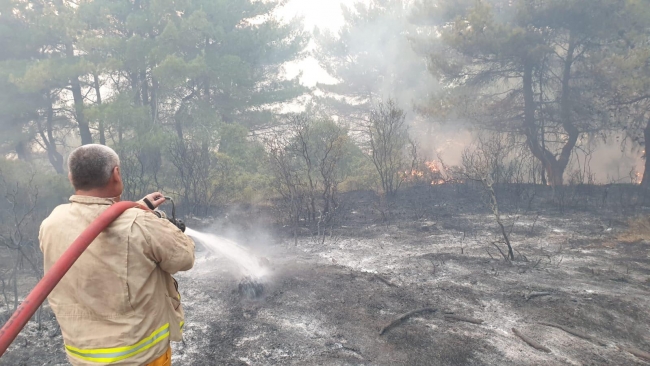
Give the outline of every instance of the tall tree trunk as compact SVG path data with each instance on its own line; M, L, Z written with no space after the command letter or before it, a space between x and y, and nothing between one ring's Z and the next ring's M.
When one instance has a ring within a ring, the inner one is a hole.
M101 95L98 75L95 72L93 75L94 81L94 85L96 96L97 104L100 105L102 104L102 100ZM98 120L99 134L100 144L105 145L106 145L105 130L105 128L103 118L100 117L99 122Z
M93 143L92 135L90 131L89 124L85 117L83 96L78 76L74 76L71 80L71 88L73 96L75 108L75 112L80 136L81 137L82 145L91 144ZM71 42L66 43L66 57L71 60L74 58L74 50Z
M40 119L37 124L38 131L47 152L49 161L57 173L58 174L64 174L63 161L63 157L57 150L56 143L53 134L53 122L54 114L51 97L48 92L47 98L48 102L46 120L47 136L41 124Z
M533 78L534 64L529 60L524 63L523 83L524 103L524 120L525 132L528 146L532 153L543 165L545 170L548 174L552 185L555 185L553 180L552 170L553 172L552 164L555 160L554 155L542 146L536 122L535 111L535 105L533 85ZM542 135L541 139L545 138Z
M15 146L15 150L17 155L20 160L29 161L31 160L31 153L29 145L26 141L18 141Z
M157 93L158 83L155 77L152 75L151 80L152 78L152 84L150 93L151 95L150 105L152 118L153 123L155 124L157 120L158 109L157 102Z
M573 123L572 113L571 90L571 70L573 65L576 46L573 35L570 35L569 45L566 58L564 64L562 83L562 93L560 103L560 114L563 127L568 135L567 141L565 143L556 164L554 164L553 181L560 185L564 182L562 178L570 159L572 153L579 137L580 133Z
M89 124L85 117L84 112L83 96L81 90L80 84L78 78L74 77L72 81L72 90L74 101L75 107L75 111L80 137L81 137L82 145L91 144L93 143L92 135L90 131Z
M524 123L528 146L535 157L542 162L547 174L547 179L553 187L563 186L563 176L580 134L579 130L573 125L572 113L571 90L570 82L576 44L571 34L563 69L562 82L562 88L560 100L560 115L562 126L568 136L558 158L545 147L544 136L540 138L535 115L536 108L534 99L533 80L534 63L529 60L525 62L523 78L524 106Z
M118 122L118 144L122 145L123 139L124 130L122 125L121 122Z
M141 87L142 99L143 105L148 105L149 103L149 90L148 86L149 86L147 78L147 74L146 69L145 69L141 71L140 76Z
M184 137L183 128L183 123L181 119L183 114L187 107L186 103L194 97L196 93L196 89L188 95L182 98L179 108L176 112L174 116L174 120L177 136L182 143Z
M210 78L206 77L203 82L205 102L209 105L210 103ZM210 42L209 36L205 38L204 47L204 51L203 49L204 54L209 54Z
M181 106L174 116L174 122L176 133L180 143L182 144L184 139L183 125L181 120L181 116L184 109L184 105L181 105Z
M133 97L134 105L137 106L143 105L142 104L140 89L139 85L140 83L138 73L137 71L132 71L134 72L129 72L129 77L131 81L131 90L133 93Z
M650 118L649 118L646 125L644 129L644 141L645 153L644 155L645 159L644 172L643 177L641 182L641 186L646 188L650 187L650 158L649 154L650 148Z
M540 125L540 141L542 150L546 150L545 129L545 123L543 105L544 107L544 63L539 71L539 91ZM547 186L548 182L546 178L546 171L543 165L541 170L540 168L540 178L542 185Z

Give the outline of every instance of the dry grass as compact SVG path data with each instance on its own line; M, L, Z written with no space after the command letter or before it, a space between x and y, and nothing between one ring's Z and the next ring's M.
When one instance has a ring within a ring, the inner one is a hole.
M623 242L632 243L646 240L650 241L650 217L635 217L637 218L630 219L628 223L628 229L624 232L620 234L618 239Z

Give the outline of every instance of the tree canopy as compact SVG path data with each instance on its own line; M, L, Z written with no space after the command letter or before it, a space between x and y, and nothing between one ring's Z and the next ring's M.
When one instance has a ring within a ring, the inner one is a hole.
M408 150L418 151L417 139L430 152L427 138L414 135L413 123L460 123L478 133L500 134L543 168L533 180L561 186L576 154L588 141L623 134L640 150L647 151L650 143L650 9L646 0L382 0L358 1L342 8L345 23L339 30L306 32L300 21L277 17L285 1L225 0L94 0L75 2L63 0L3 0L0 4L0 152L6 157L49 165L58 175L65 175L65 155L78 144L98 143L113 146L121 155L128 199L158 188L175 191L186 201L201 206L200 197L208 197L207 207L218 200L218 195L256 192L273 184L272 150L278 148L283 158L290 141L305 128L323 135L317 142L310 140L315 156L333 141L355 147L335 150L355 157L336 157L336 165L363 167L356 171L372 172L374 113L387 103L404 124L397 155L403 162L390 172L395 181L405 180L406 165L417 165ZM285 66L311 53L337 83L319 84L313 91L299 83L299 77L286 77ZM287 122L286 112L311 91L313 98L300 127ZM340 172L330 166L326 185L341 183ZM286 146L267 143L268 136L281 136ZM645 174L643 184L650 184L650 174ZM650 172L650 160L646 160L646 172Z

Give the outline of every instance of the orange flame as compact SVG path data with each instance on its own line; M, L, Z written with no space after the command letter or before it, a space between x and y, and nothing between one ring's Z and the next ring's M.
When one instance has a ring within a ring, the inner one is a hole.
M450 178L442 167L444 167L440 162L436 161L426 161L421 168L414 168L410 170L403 172L403 176L406 181L412 182L424 180L429 181L431 185L440 185L445 184L450 182L449 178Z
M436 161L426 161L425 164L431 173L440 173L441 171Z

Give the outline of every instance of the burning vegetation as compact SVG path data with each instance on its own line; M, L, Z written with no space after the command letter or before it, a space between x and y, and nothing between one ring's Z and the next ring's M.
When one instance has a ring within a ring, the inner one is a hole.
M430 182L431 185L438 185L456 183L462 183L462 180L455 178L454 170L447 170L448 168L440 161L425 161L419 168L415 168L410 171L405 173L405 180L412 183ZM458 169L456 169L456 174L458 173Z

